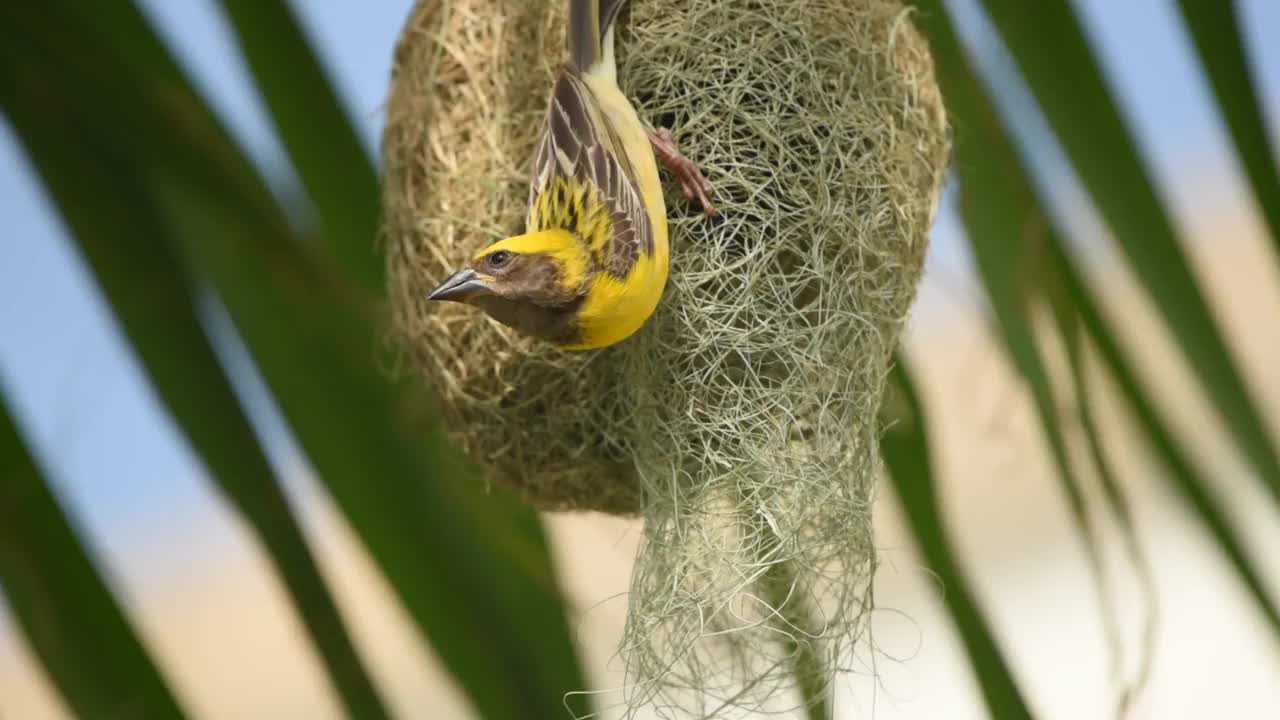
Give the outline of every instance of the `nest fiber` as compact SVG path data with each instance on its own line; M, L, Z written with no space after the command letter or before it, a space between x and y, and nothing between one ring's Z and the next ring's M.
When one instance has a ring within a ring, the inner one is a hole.
M666 190L672 242L671 280L656 314L637 335L605 351L571 353L525 338L462 305L426 302L426 292L484 244L523 230L529 163L551 83L564 57L564 0L456 0L418 3L400 39L384 140L386 234L397 324L415 365L438 392L452 436L488 474L542 509L644 514L645 536L634 576L623 656L632 674L631 705L660 698L709 717L778 700L783 682L821 681L820 667L839 667L859 629L872 568L871 503L878 466L876 416L890 359L918 282L948 152L945 119L927 48L897 0L632 0L619 36L619 83L650 124L672 128L683 152L701 164L723 218L710 222L670 183Z

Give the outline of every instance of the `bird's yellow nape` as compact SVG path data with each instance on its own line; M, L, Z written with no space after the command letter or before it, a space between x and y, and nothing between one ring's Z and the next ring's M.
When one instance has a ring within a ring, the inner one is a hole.
M586 249L569 230L557 228L528 233L503 239L484 248L475 255L476 260L499 250L528 255L543 255L551 258L561 267L561 285L576 287L585 279L589 265L589 256Z

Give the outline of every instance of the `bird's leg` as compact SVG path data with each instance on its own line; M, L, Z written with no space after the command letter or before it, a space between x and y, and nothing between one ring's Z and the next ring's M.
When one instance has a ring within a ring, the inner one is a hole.
M702 174L696 163L683 155L678 148L670 130L666 128L653 129L649 128L647 133L656 157L671 170L679 181L686 198L691 200L696 196L700 202L706 215L712 217L718 214L709 199L712 191L711 185Z

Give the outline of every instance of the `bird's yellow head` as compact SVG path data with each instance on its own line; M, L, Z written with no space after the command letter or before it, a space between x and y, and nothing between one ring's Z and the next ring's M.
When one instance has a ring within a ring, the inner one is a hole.
M528 335L560 345L574 345L580 341L581 330L577 321L578 311L588 291L590 259L586 250L567 229L552 229L519 235L496 242L478 252L464 268L451 275L429 295L427 299L461 302L477 307L498 321Z

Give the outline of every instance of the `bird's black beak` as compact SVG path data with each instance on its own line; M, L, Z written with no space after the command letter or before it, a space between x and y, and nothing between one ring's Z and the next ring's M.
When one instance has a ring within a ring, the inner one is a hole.
M473 269L465 269L451 275L438 287L429 294L427 300L433 300L454 301L463 302L470 298L480 294L486 294L491 291L488 285Z

